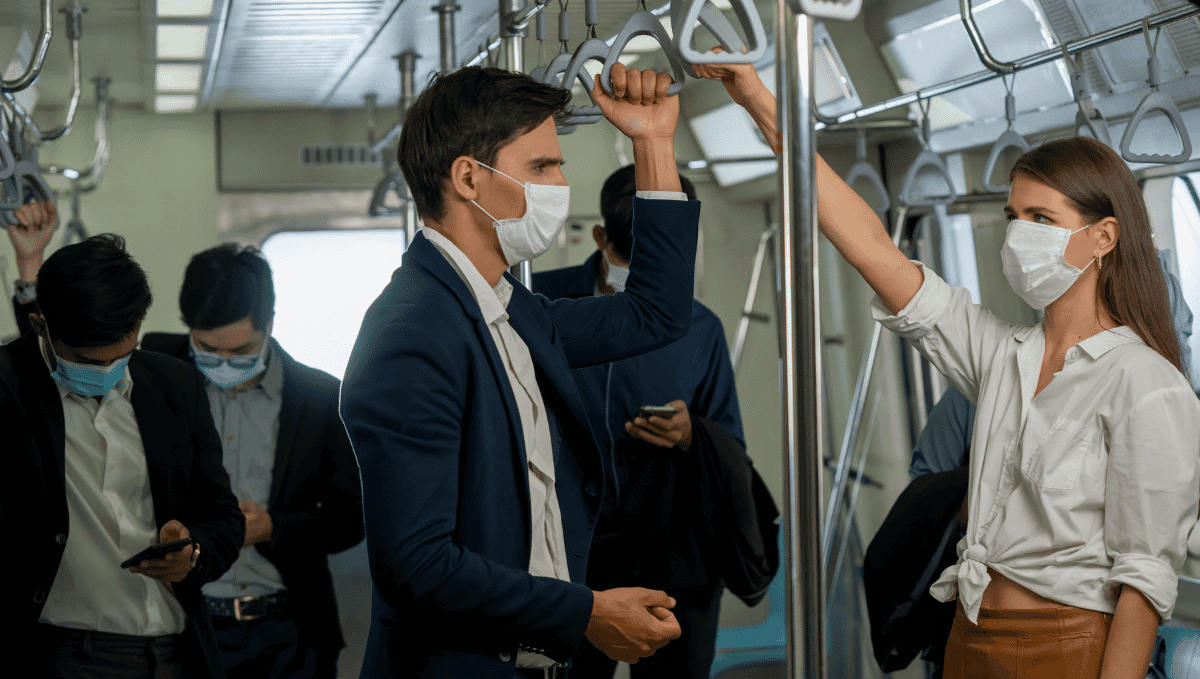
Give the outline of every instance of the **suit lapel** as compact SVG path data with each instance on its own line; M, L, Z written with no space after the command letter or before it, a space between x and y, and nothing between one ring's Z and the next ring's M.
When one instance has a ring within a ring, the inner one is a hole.
M586 411L570 373L570 369L559 343L556 330L548 314L533 294L513 278L514 287L513 295L509 305L510 323L525 342L535 363L547 378L559 396L571 411L571 415L582 425L587 422L581 418Z
M308 402L305 396L308 390L302 388L299 372L294 360L284 352L277 342L272 341L272 351L275 358L281 361L283 372L283 386L276 445L272 469L272 479L269 496L268 506L278 506L286 480L287 472L292 466L291 459L300 429L307 422L311 421L308 412Z
M174 460L174 465L168 464L168 458L178 449L171 424L177 420L167 405L167 396L142 361L143 351L135 350L128 366L133 383L131 401L142 440L156 521L160 525L171 519L175 509L170 500L170 467L180 465L183 460Z

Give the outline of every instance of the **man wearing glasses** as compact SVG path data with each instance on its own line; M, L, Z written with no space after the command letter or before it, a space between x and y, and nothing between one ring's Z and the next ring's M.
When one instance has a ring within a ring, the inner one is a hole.
M147 333L141 346L191 362L205 378L213 420L222 442L225 466L246 521L246 539L237 560L225 575L203 587L228 677L335 677L337 656L344 645L326 556L360 543L364 535L359 471L337 410L339 383L334 377L294 361L271 336L275 299L270 266L255 248L225 244L194 255L186 270L179 298L181 315L191 331L187 334Z

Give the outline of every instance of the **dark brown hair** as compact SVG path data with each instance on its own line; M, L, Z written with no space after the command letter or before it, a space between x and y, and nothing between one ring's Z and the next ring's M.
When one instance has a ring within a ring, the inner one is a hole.
M1107 312L1118 322L1133 329L1146 344L1183 372L1180 347L1170 314L1167 289L1162 269L1157 260L1150 221L1141 190L1127 164L1109 147L1091 138L1075 137L1047 142L1025 153L1019 158L1010 175L1010 179L1021 175L1045 185L1065 195L1088 225L1112 216L1118 222L1118 241L1099 270L1098 295Z
M569 90L538 82L526 75L493 68L466 67L447 75L436 75L408 110L401 132L397 151L400 168L422 218L441 220L445 207L443 192L453 163L458 157L467 156L492 166L500 149L552 117L561 115L572 97Z

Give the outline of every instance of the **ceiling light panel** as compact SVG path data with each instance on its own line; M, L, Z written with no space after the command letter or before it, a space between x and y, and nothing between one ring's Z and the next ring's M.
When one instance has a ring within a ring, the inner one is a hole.
M156 96L155 103L156 112L161 113L176 113L193 111L197 107L198 99L196 95L190 94L183 95L175 94L161 94Z
M156 54L159 59L204 59L207 50L209 27L192 25L158 25L157 30L157 39Z
M156 9L157 17L177 17L198 18L212 16L213 0L157 0Z
M167 64L161 63L156 66L155 82L157 91L164 92L195 92L200 89L202 66L198 64Z

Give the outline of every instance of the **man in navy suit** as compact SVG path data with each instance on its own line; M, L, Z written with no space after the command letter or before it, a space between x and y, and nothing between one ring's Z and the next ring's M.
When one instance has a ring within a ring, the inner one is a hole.
M400 165L425 227L408 249L393 279L367 313L343 382L341 412L362 472L365 517L374 588L372 624L362 676L479 677L558 677L584 638L613 658L635 663L680 634L670 596L636 587L593 592L583 584L593 530L608 484L603 461L569 367L619 359L662 347L689 330L699 204L682 195L672 149L679 102L666 94L670 76L614 66L612 98L597 85L592 94L607 118L633 141L637 179L633 227L641 249L622 294L552 302L521 287L506 269L546 251L565 221L569 203L554 121L570 101L570 92L498 69L466 68L434 80L408 111L398 150Z

